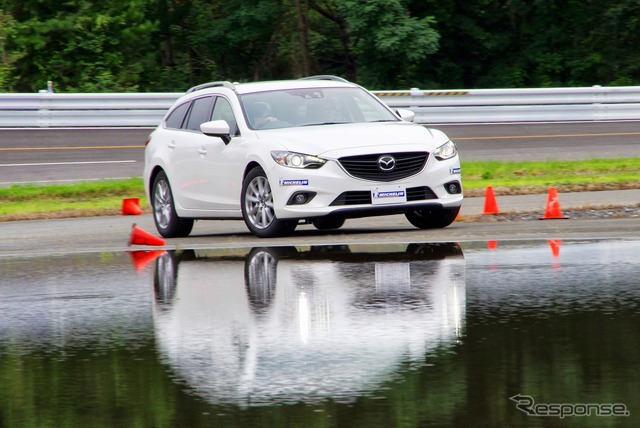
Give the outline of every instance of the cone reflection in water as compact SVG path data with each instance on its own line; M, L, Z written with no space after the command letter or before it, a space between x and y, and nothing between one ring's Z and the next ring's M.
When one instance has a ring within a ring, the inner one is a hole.
M165 245L165 240L150 233L139 227L135 223L132 225L132 229L129 242L129 245L135 245L133 244L144 245L148 245L161 246Z
M500 212L497 203L496 197L492 186L487 186L485 193L485 200L484 205L483 214L497 214Z
M139 205L139 198L124 198L122 204L122 215L141 215L142 211Z
M140 272L143 270L155 260L166 252L165 250L136 250L134 251L128 251L134 266L136 272Z
M556 187L549 187L547 201L544 216L539 219L567 219L570 217L563 216L560 205Z
M560 248L562 241L560 240L548 240L552 253L552 256L555 258L559 257L560 253Z

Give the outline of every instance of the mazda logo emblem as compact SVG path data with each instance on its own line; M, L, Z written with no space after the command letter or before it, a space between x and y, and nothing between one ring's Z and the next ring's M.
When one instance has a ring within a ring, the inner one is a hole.
M389 155L383 155L377 161L379 169L382 171L387 172L394 170L394 169L396 165L396 161L394 157Z

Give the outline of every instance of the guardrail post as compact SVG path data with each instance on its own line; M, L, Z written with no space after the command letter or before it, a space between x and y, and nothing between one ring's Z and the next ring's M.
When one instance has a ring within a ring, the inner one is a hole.
M50 107L52 103L51 94L47 91L40 91L38 98L39 108L37 112L37 117L38 127L45 128L51 127L51 112Z

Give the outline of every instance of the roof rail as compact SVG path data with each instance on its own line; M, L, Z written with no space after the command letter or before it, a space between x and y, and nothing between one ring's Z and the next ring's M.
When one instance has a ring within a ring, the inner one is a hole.
M337 76L331 75L316 75L314 76L304 77L297 80L328 80L349 83L349 81L343 78Z
M214 82L211 82L198 85L191 88L186 92L189 93L204 89L215 87L224 87L233 90L235 90L235 85L228 81L218 81Z

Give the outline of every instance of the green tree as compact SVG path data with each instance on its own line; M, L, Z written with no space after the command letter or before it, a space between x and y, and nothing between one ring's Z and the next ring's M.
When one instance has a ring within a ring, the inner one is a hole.
M53 80L57 91L180 91L204 81L221 80L245 81L299 77L311 74L336 74L375 89L416 87L429 88L469 88L628 85L640 84L640 3L636 0L593 1L575 0L157 0L64 0L0 0L0 89L29 92L44 88L48 80Z
M410 10L418 16L432 13L437 19L436 29L441 36L439 51L420 65L424 75L415 83L422 87L467 88L531 87L610 85L631 85L640 83L640 53L637 48L640 44L640 3L636 0L617 0L610 2L571 0L505 0L497 2L490 0L450 0L445 2L433 0L414 0L409 3Z
M182 88L209 80L252 80L274 78L287 74L288 58L279 53L279 43L295 16L291 8L287 9L282 2L271 0L231 0L216 2L202 0L180 1L157 0L159 30L155 36L155 43L161 47L162 87L177 81Z
M380 88L409 84L419 71L416 65L438 50L439 35L434 28L435 20L431 15L419 18L411 15L404 0L312 0L309 5L321 15L334 23L338 29L346 75L350 78L361 82L366 85Z
M179 81L183 88L205 81L221 79L239 81L300 77L311 74L328 73L341 75L368 85L387 86L411 81L418 70L415 65L437 50L438 36L432 27L433 17L418 18L410 16L403 0L229 0L218 2L199 0L173 2L157 0L159 30L155 44L160 46L162 76L157 79L165 89Z
M16 23L12 16L0 9L0 91L7 91L12 89L15 78L14 64L18 58L18 54L9 47L10 43L10 38L12 37Z
M15 63L16 89L27 92L43 88L48 80L53 80L58 90L78 92L125 91L137 91L146 66L150 65L146 53L151 50L148 35L154 24L146 18L147 0L120 1L108 0L102 2L70 1L60 4L56 2L14 2L12 10L17 22L10 46L20 51L20 59Z

